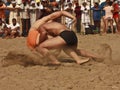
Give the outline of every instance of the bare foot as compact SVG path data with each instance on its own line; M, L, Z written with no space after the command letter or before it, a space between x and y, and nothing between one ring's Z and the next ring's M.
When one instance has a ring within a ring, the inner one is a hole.
M88 58L87 58L77 61L77 64L82 64L87 62L91 59Z
M108 33L105 32L100 35L106 35Z

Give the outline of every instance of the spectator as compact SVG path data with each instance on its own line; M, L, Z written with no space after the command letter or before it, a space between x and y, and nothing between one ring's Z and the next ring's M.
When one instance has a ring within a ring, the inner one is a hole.
M31 5L29 9L30 15L30 21L31 25L36 21L37 17L36 18L36 13L37 9L35 1L31 1Z
M27 36L27 35L29 31L30 25L30 19L29 10L29 6L27 2L28 1L23 1L23 4L21 4L21 12L20 16L21 16L22 30L22 36L25 36L23 37Z
M104 33L107 33L108 29L108 25L110 22L110 25L112 33L113 33L113 12L112 14L113 7L112 7L110 2L107 2L106 6L102 9L105 10L105 18L104 16L105 22L105 26Z
M93 17L94 25L98 31L98 33L100 33L100 29L101 21L101 10L98 3L96 3L98 2L94 3L94 7L91 8L92 11L93 9Z
M81 31L81 6L79 6L79 3L76 3L75 10L74 11L76 15L77 20L76 25L77 34L78 33L82 32Z
M11 29L10 29L8 24L5 24L4 27L4 31L2 37L3 38L9 38L11 33Z
M0 17L4 22L5 18L5 11L6 5L2 2L4 1L0 1Z
M36 3L40 2L42 0L35 0Z
M22 4L22 0L15 0L18 6L19 5L20 6Z
M52 0L54 1L50 3L53 8L53 11L58 11L59 10L58 3L57 4L56 0Z
M9 18L10 10L5 10L5 14L6 18L5 20L8 25L9 23ZM11 0L7 0L6 4L5 2L6 6L7 7L11 4Z
M72 29L71 22L72 24L72 19L71 19L67 17L65 19L66 26L71 29ZM73 15L72 3L68 3L68 7L64 10L66 11Z
M18 15L18 10L20 10L20 6L15 4L17 3L14 1L12 1L10 6L7 6L10 11L9 22L10 25L12 23L12 19L15 18L17 21Z
M81 21L83 25L83 27L88 28L89 28L90 20L89 11L90 9L86 2L83 2L81 7L82 13L82 21ZM85 32L85 31L84 30L84 32Z
M3 1L5 3L8 1L6 0L0 0Z
M10 32L9 25L2 21L2 19L0 19L0 36L2 36L2 38L7 38L10 34Z
M119 5L117 0L114 0L113 5L113 17L116 24L116 29L117 33L120 33L120 28L117 26L119 26L118 22L119 24Z
M11 23L9 27L11 30L10 38L11 37L12 38L16 38L14 37L20 36L20 27L19 22L18 24L15 18L12 19L12 25Z
M101 28L103 28L103 33L104 31L106 26L105 25L105 17L104 19L105 15L105 11L103 9L107 3L108 2L110 2L110 0L107 0L103 2L100 4L101 13L102 17L101 16L102 19Z
M43 7L42 11L41 9L42 14L40 18L41 18L51 13L52 11L53 13L53 9L52 6L48 3L49 2L45 0L41 2L41 3Z
M42 6L39 1L38 3L37 1L36 6L36 11L37 9L36 14L36 20L40 19L41 15L42 15L41 10L42 9L44 8Z

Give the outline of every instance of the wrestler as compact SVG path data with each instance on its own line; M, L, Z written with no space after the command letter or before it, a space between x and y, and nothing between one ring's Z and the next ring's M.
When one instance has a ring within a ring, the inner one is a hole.
M53 58L49 52L49 50L54 49L63 49L65 53L71 57L75 60L77 64L82 64L90 60L88 59L91 58L99 58L99 56L88 52L84 50L77 49L78 40L76 35L73 31L69 29L64 25L60 23L56 22L51 22L43 24L40 28L40 30L45 31L50 35L54 37L53 38L45 40L44 42L40 43L36 49L39 52L44 56L51 56L52 63L54 64L58 63L56 64L61 63L55 58ZM89 58L81 59L80 59L79 55L84 56Z

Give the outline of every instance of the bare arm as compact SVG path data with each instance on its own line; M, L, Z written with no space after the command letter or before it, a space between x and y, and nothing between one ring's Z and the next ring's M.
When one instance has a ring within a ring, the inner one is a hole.
M48 38L47 35L47 33L45 29L43 28L45 27L40 27L40 31L39 29L40 35L40 39L39 43L43 42L44 41Z
M76 17L69 13L70 12L64 11L59 11L55 12L49 15L42 18L41 20L43 23L43 24L51 20L53 20L59 17L64 16L71 18L74 22L76 21Z
M70 12L64 11L58 11L56 12L55 12L49 15L48 16L50 20L53 20L59 17L64 16L71 18L74 22L76 21L76 17L69 13Z
M43 17L43 18L38 20L38 21L35 22L33 26L39 25L38 30L41 26L41 25L45 24L47 22L55 19L59 17L64 16L71 18L73 21L74 23L76 21L76 17L69 13L70 12L64 11L59 11L55 12L47 16Z

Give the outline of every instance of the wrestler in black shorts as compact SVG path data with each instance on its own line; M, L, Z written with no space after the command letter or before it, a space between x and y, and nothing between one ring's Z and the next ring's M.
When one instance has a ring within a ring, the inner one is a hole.
M72 31L64 30L66 31L64 31L60 33L60 37L64 39L68 46L69 45L72 46L70 45L75 45L79 42L78 41L76 34Z

